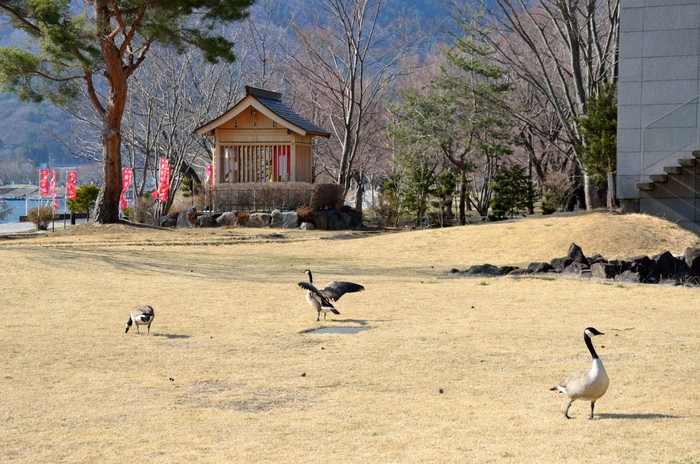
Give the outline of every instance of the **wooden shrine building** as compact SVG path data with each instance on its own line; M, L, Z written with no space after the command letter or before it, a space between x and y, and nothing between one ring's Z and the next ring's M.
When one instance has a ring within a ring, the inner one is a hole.
M209 135L215 137L215 146L213 159L214 171L214 184L250 182L312 182L312 140L313 136L330 137L330 133L305 119L282 102L280 93L246 86L246 97L220 116L196 130L197 135Z

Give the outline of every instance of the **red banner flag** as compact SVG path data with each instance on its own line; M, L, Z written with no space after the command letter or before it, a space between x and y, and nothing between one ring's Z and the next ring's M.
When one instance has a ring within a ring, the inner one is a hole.
M76 198L77 194L76 195L76 190L77 172L74 170L69 170L68 173L66 187L66 196L68 200L72 200Z
M170 177L170 171L169 158L161 158L159 166L159 181L157 193L157 197L158 201L162 202L166 202L168 198ZM155 197L155 195L151 195Z
M53 176L50 182L50 184L49 188L53 201L53 207L56 211L57 210L59 209L59 205L57 200L56 197L56 170L53 170Z
M49 182L48 177L49 179L50 171L47 169L41 169L40 172L40 193L42 197L44 196L48 196L49 194Z
M133 173L132 168L123 168L122 173L122 190L120 198L120 204L119 209L122 211L128 207L128 203L125 197L127 191L131 184L132 180Z
M205 183L209 184L213 184L213 165L211 164L207 164L205 168L205 171L206 179Z

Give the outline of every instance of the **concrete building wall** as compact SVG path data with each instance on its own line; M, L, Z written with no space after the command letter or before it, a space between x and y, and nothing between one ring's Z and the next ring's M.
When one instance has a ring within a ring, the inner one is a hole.
M618 105L618 162L617 197L636 200L641 197L635 183L645 181L645 176L652 172L642 164L642 151L645 146L649 150L660 150L678 143L679 137L677 132L663 131L650 132L645 142L643 129L700 95L700 3L696 0L621 0L620 27L620 56Z
M641 192L637 187L638 182L648 182L650 174L663 174L665 165L676 165L677 158L692 158L691 150L700 149L698 133L700 82L700 0L621 0L618 111L617 196L627 211L633 210L667 217L686 225L700 219L696 204L697 193L694 168L691 173L685 167L681 176L669 176L668 184L655 184L653 191Z

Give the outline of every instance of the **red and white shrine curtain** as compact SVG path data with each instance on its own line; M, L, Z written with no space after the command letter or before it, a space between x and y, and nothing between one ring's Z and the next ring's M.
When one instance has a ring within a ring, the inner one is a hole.
M230 145L221 147L220 166L217 166L219 182L276 182L289 180L289 176L291 169L290 146L268 145Z

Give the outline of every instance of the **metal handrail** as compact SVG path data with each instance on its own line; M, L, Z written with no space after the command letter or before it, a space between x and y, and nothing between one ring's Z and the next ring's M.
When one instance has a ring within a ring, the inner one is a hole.
M700 95L679 106L653 121L642 129L642 136L640 181L652 174L662 174L664 167L677 164L677 158L682 157L689 151L699 149L700 137L699 131L700 125Z

